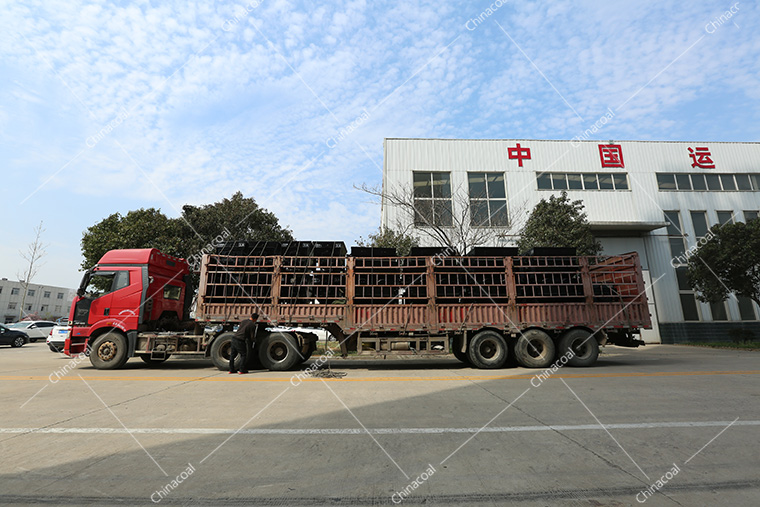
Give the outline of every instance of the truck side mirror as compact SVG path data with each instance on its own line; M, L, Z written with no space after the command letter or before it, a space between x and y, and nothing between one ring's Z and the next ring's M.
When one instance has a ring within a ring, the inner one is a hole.
M76 293L78 297L83 297L84 293L84 288L81 287L77 289Z

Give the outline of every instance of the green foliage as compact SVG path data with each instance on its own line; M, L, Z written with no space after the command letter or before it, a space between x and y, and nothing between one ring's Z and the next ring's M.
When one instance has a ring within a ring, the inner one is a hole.
M398 256L406 256L413 246L419 246L418 239L402 232L397 232L391 229L381 227L374 233L370 234L366 240L360 237L357 241L357 246L367 247L390 248L395 248Z
M210 205L198 206L185 205L180 218L168 218L161 211L154 208L133 210L123 216L118 213L112 214L89 228L84 232L81 244L83 257L82 269L90 269L108 250L131 248L157 248L165 253L188 259L197 254L219 236L231 240L293 240L292 231L282 227L274 214L258 206L253 198L246 198L238 191L232 197Z
M584 206L582 200L572 201L567 197L567 193L563 191L560 197L550 196L548 201L544 199L537 203L521 231L518 246L520 252L525 252L535 247L575 247L579 255L598 255L602 250L601 244L594 238L584 212Z
M689 283L696 293L699 300L706 302L723 302L731 292L750 298L760 305L760 220L753 220L746 224L741 222L733 224L719 225L713 226L697 250L689 257L688 266Z

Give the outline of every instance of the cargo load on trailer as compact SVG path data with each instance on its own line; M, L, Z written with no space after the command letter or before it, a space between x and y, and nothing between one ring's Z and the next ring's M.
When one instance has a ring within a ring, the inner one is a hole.
M183 259L167 256L154 249L110 251L85 275L71 310L72 330L65 348L67 354L87 352L96 368L118 368L135 355L154 365L173 355L204 355L222 370L227 367L231 335L236 325L255 312L269 328L248 356L271 370L288 370L306 361L317 350L317 335L308 329L326 329L340 344L341 356L367 355L383 357L403 355L438 356L453 353L458 359L480 368L501 368L512 354L520 366L544 368L563 355L572 366L589 366L597 360L600 345L610 344L634 347L644 343L635 336L651 325L638 253L611 256L577 256L572 249L536 249L523 256L510 248L479 247L465 256L452 256L443 248L415 248L403 258L390 249L353 247L349 256L341 242L238 242L222 244L215 253L203 255L194 307L188 265Z

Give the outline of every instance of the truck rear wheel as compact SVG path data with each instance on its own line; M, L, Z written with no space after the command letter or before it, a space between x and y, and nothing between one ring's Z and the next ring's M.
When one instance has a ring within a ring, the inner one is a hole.
M485 369L490 369L501 368L506 361L508 354L508 347L505 339L500 333L490 330L486 330L478 333L472 338L468 348L468 357L472 365L478 368Z
M225 371L229 371L229 363L231 347L231 343L234 333L229 332L227 333L223 333L217 337L211 345L210 356L213 363L219 370ZM242 358L238 356L235 362L235 367L238 371L247 369L243 367Z
M517 361L519 365L529 368L544 368L550 365L554 358L556 349L553 340L545 331L538 329L531 329L520 334L515 344L514 350Z
M576 367L585 367L593 365L597 360L599 352L599 346L595 337L587 331L582 329L574 329L565 333L560 340L560 355L570 354L570 358L567 362L568 365Z
M98 369L117 369L123 366L128 360L127 347L127 340L122 334L114 331L110 331L95 338L90 348L90 360L93 366Z
M279 371L288 370L294 367L301 359L296 342L292 335L285 333L276 332L268 335L262 340L259 355L263 367L273 371Z

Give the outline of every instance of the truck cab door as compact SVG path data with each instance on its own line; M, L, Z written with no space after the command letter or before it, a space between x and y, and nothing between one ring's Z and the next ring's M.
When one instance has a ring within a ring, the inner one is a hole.
M76 326L88 327L96 324L106 318L111 318L115 317L112 306L114 292L129 285L129 272L125 270L110 270L108 271L96 271L92 273L81 297L75 307L74 321Z

